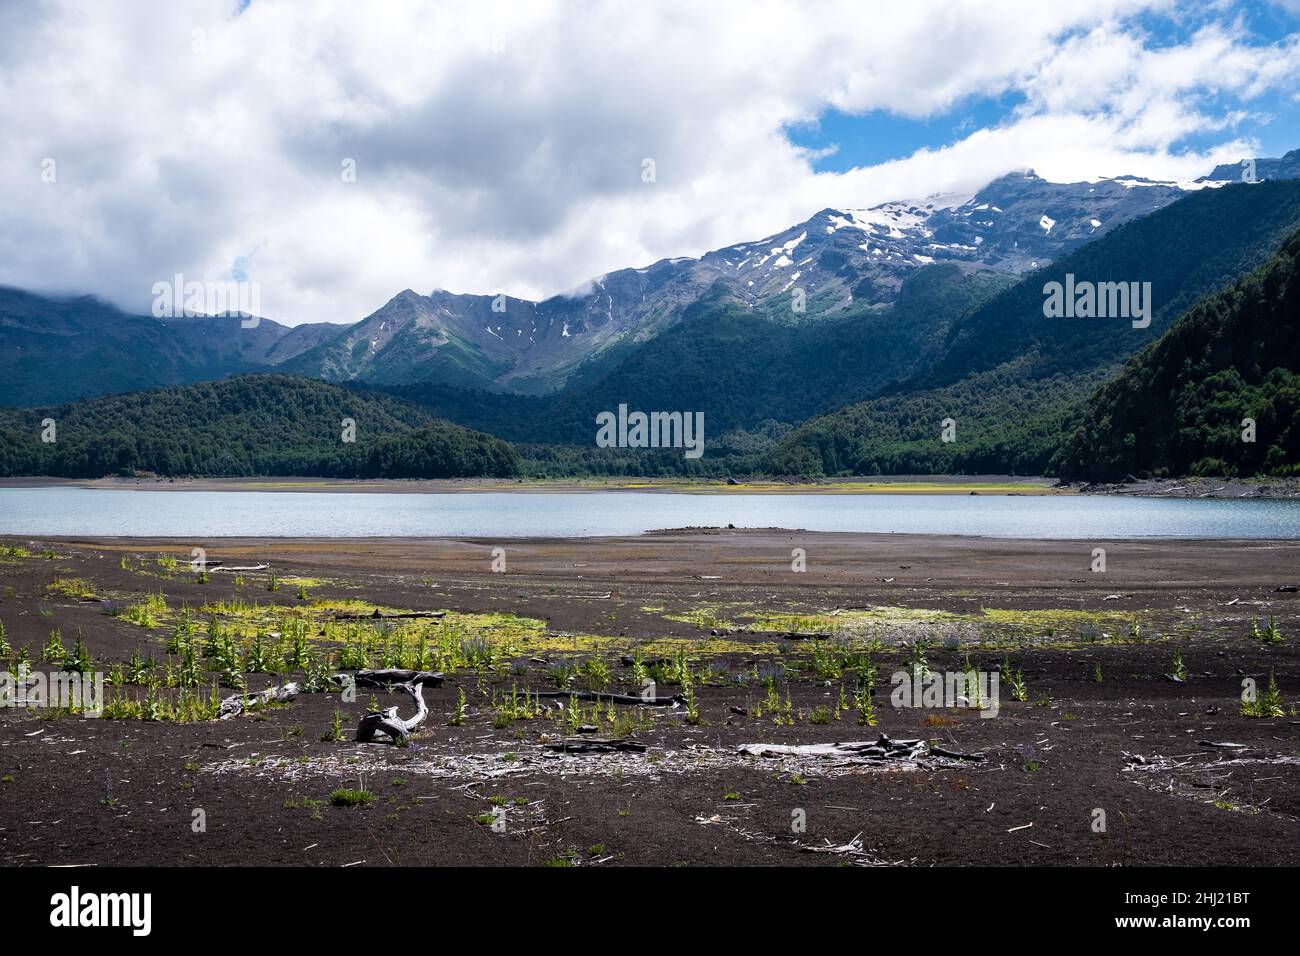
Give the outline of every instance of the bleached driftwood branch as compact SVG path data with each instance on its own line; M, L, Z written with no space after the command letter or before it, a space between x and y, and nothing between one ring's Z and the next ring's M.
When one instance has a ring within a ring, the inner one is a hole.
M254 694L242 693L229 696L220 703L218 714L219 719L227 719L238 716L247 711L270 702L287 702L297 696L301 687L295 682L289 682L284 684L267 688Z
M428 707L423 695L424 683L432 683L435 687L443 681L443 675L430 672L415 672L412 680L391 684L395 689L399 689L410 695L418 710L411 718L403 719L398 716L398 708L394 706L378 713L369 713L363 716L358 726L355 739L359 742L372 742L378 734L385 734L395 743L406 740L412 731L424 721L428 714ZM358 678L364 673L372 674L380 672L358 672Z

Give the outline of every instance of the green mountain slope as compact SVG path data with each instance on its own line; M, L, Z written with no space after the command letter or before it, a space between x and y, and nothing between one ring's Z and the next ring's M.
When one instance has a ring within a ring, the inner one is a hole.
M1147 217L1128 224L1028 278L956 321L937 361L886 394L806 422L785 437L763 464L774 473L843 474L974 472L1044 473L1065 440L1084 418L1084 400L1134 352L1157 338L1186 308L1268 259L1300 222L1300 181L1282 181L1225 187L1195 193ZM1134 329L1127 319L1050 319L1043 316L1044 284L1063 280L1067 273L1092 281L1152 282L1153 316L1149 329ZM947 417L956 421L956 442L941 442L941 421Z
M1106 383L1087 403L1085 419L1064 450L1059 468L1063 476L1107 480L1133 473L1241 475L1300 473L1300 235L1297 231L1267 265L1192 308L1158 342L1129 361L1118 378ZM1255 441L1243 441L1244 420L1255 421Z
M42 475L88 477L146 472L170 476L306 475L336 477L433 477L508 476L518 472L519 460L513 449L499 439L438 420L426 409L388 396L358 393L321 382L278 375L250 375L209 383L108 397L41 409L0 409L0 475ZM345 418L355 422L355 441L344 442ZM54 421L54 442L42 441L46 419Z
M710 441L737 429L752 429L769 422L790 424L871 395L911 374L936 354L953 319L1007 286L1013 278L995 273L966 271L953 264L922 268L905 281L893 307L858 309L842 317L801 324L774 320L713 298L688 308L682 322L614 362L606 361L575 373L575 383L552 395L533 397L459 390L431 384L394 387L387 391L423 403L446 418L519 442L592 444L595 414L627 403L630 409L703 411Z
M164 319L127 314L91 297L54 299L0 286L0 405L31 406L222 378L232 374L261 370L297 354L319 339L336 333L339 327L323 323L301 325L291 329L264 318L246 329L235 315Z

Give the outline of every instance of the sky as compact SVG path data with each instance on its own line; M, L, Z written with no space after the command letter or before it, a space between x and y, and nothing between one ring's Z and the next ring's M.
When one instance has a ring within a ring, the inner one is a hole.
M0 284L56 295L93 294L131 312L148 313L159 281L255 282L262 315L284 323L357 321L406 288L539 298L572 290L609 271L766 237L829 207L848 208L974 189L1015 168L1061 182L1129 174L1184 181L1246 156L1277 156L1300 145L1300 1L1008 0L884 3L873 0L578 0L288 3L259 0L34 0L0 5Z

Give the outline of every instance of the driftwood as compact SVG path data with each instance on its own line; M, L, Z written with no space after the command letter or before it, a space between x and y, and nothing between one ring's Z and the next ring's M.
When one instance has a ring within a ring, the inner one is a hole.
M350 677L358 687L385 687L413 683L426 684L436 687L441 685L445 679L442 672L419 671L399 668L384 668L382 669L364 669L356 671L354 675L336 675L336 680L346 682Z
M777 639L782 639L794 641L813 640L828 640L832 638L831 633L811 632L759 630L746 628L740 628L730 632L720 630L716 632L718 635L741 634L751 637L770 640Z
M428 707L423 695L424 684L428 682L436 686L442 682L444 676L427 672L415 672L415 676L409 681L398 683L392 686L409 694L416 705L416 713L408 719L398 717L398 707L392 707L378 713L369 713L363 716L358 726L355 739L359 742L372 742L377 734L386 735L396 744L409 738L410 733L425 720L428 714Z
M667 666L672 664L671 658L665 658L641 659L642 665L648 668L658 666ZM620 664L625 667L632 667L637 663L637 659L632 656L624 655L620 657Z
M222 573L253 572L267 570L271 567L267 564L262 564L247 566L227 566L219 564L206 566L205 570L211 573Z
M952 759L978 762L984 760L984 755L980 753L966 753L955 751L939 746L932 746L930 749L930 755Z
M605 753L622 751L627 752L643 752L647 749L645 745L634 741L605 738L581 737L567 737L558 742L544 745L550 750L571 753Z
M923 739L891 739L882 733L876 742L865 741L802 745L784 745L760 743L740 745L738 751L752 756L765 757L804 757L861 761L912 760L930 755L954 759L978 761L984 759L982 754L965 754L940 748L927 749Z
M531 696L540 699L568 699L572 697L585 702L612 702L618 704L641 704L649 706L671 706L684 703L685 698L680 695L644 697L640 695L576 690L569 691L543 691L531 692Z
M380 619L384 620L399 619L410 619L441 618L446 615L447 611L424 611L389 613L385 613L376 608L372 613L366 614L335 613L335 620L369 620Z
M828 840L822 845L814 845L798 844L801 852L820 853L858 857L866 856L861 838L862 834L860 832L846 843L841 845L833 845Z
M227 719L238 716L247 711L270 702L285 702L293 699L300 691L300 686L293 681L278 686L270 687L253 694L242 693L229 696L221 702L218 713L219 719Z

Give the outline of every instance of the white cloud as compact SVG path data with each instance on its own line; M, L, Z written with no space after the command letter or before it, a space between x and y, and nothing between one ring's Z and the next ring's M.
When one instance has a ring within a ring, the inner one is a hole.
M171 276L226 278L237 258L261 285L263 312L279 321L356 320L405 287L538 297L574 287L603 272L764 236L828 206L853 206L977 186L1011 168L1029 167L1054 180L1129 173L1190 179L1254 146L1231 125L1255 96L1295 88L1300 59L1295 38L1274 45L1248 36L1229 10L1172 45L1155 43L1139 14L1173 10L1168 0L919 2L891 6L887 17L861 0L627 3L469 2L301 5L258 0L236 17L234 0L105 4L86 0L0 11L0 282L48 291L96 292L131 310L146 311L153 282ZM944 113L969 96L1021 93L1026 101L998 127L972 131L950 147L843 174L814 172L815 155L792 145L783 131L833 108L848 112L884 110L919 119ZM1211 132L1217 145L1190 153L1175 149L1184 137ZM57 183L40 182L42 159L57 161ZM356 159L357 182L341 182L340 163ZM642 160L655 159L657 182L641 182Z

